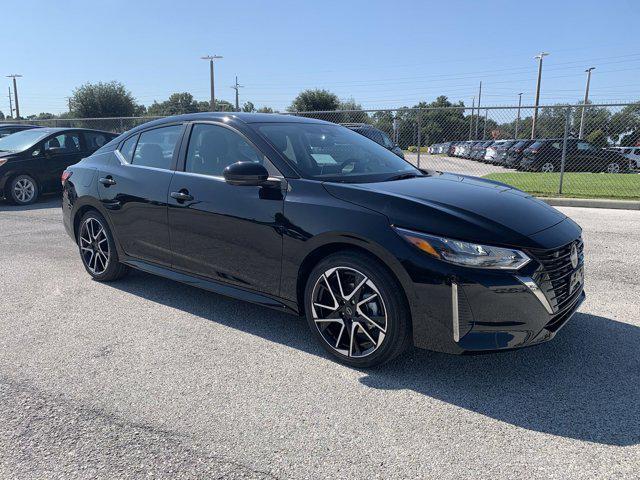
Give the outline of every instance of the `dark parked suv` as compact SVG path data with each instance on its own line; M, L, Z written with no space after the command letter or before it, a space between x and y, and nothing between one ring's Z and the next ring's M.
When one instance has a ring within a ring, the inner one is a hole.
M346 123L342 125L376 142L394 153L404 159L404 154L401 148L395 143L391 139L386 133L368 124L358 123Z
M66 167L78 162L82 158L92 153L118 135L112 133L94 130L65 128L35 128L18 132L0 139L0 192L5 198L18 204L29 204L35 202L41 193L56 191L61 189L60 176Z
M532 196L501 183L454 174L420 170L383 147L346 128L320 120L272 114L204 113L163 118L132 129L63 173L63 222L89 275L100 282L120 279L131 267L283 311L305 315L313 335L330 354L349 365L364 367L387 361L412 345L452 353L500 350L536 344L552 339L583 301L583 247L580 227L565 215Z
M630 160L615 152L598 148L583 140L571 138L567 142L565 165L565 171L622 173L630 171ZM528 171L553 172L560 171L561 167L563 144L563 139L545 139L536 141L524 150L522 159L519 168Z
M519 140L507 150L506 158L505 156L503 163L506 167L518 168L523 157L523 153L525 149L535 142L535 140Z

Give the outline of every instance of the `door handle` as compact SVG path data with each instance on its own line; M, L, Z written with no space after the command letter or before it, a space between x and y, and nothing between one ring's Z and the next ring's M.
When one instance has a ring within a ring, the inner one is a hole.
M179 202L190 201L194 199L194 197L188 193L188 191L184 189L181 190L176 192L172 192L171 191L170 196L175 199Z
M99 182L105 186L106 187L108 187L116 184L116 181L110 176L106 176L108 177L103 177L99 178Z

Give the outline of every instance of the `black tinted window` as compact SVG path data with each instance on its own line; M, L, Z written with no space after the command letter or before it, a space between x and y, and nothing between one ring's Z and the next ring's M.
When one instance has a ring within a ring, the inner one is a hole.
M101 132L84 132L85 141L87 146L88 150L93 152L104 145L115 136Z
M170 169L175 148L182 130L182 125L175 125L173 126L163 127L151 130L141 133L133 157L132 164L137 165L165 169Z
M128 162L131 163L138 138L138 135L134 135L125 141L122 146L119 150Z
M64 133L53 137L44 142L44 150L52 152L69 153L80 151L80 137L78 133L75 132L71 133Z
M227 166L237 162L244 161L264 163L263 156L244 140L242 136L227 128L209 124L195 124L192 130L189 142L185 167L185 171L189 172L215 176L222 176L224 170Z
M534 149L540 149L544 144L544 142L540 141L537 141L532 144L529 148Z

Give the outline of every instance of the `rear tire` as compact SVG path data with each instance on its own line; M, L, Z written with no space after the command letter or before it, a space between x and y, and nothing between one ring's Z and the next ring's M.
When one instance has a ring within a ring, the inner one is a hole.
M332 254L317 264L308 277L304 296L306 317L313 334L328 353L340 362L353 367L365 368L383 364L401 354L411 344L411 325L410 312L401 285L378 261L363 253L346 251Z
M37 201L39 194L39 189L37 181L29 175L24 174L14 177L9 183L6 197L13 203L19 205L27 205L35 203Z
M81 258L86 271L97 281L106 282L117 280L125 276L129 271L129 267L119 262L118 254L112 234L105 219L99 212L93 210L86 213L80 221L77 234L77 242Z
M621 173L625 171L624 165L620 162L616 161L613 161L608 163L605 171L608 173Z

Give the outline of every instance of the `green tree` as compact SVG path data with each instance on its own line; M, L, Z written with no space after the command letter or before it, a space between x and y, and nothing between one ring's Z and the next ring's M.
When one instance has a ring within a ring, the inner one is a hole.
M585 137L588 142L595 146L599 148L604 148L608 146L608 142L607 137L603 130L598 129L592 131Z
M309 111L321 111L338 110L340 106L340 102L337 95L324 89L311 89L300 92L296 97L289 108L290 111L304 112Z
M248 101L243 104L242 109L243 112L253 112L255 111L255 107L253 103L250 101Z
M639 144L640 140L640 101L636 103L626 106L619 112L612 115L609 125L609 135L617 141L615 142L622 146L633 146Z
M31 115L27 117L27 119L34 120L34 119L41 120L46 120L53 119L57 118L57 116L51 113L46 112L42 112L37 115Z
M139 111L139 107L131 93L125 87L122 83L115 81L106 83L100 82L95 84L87 83L75 89L70 100L70 110L76 117L87 118L133 116Z
M151 116L165 116L182 114L195 113L200 111L199 103L193 98L193 95L187 92L180 93L172 93L166 101L160 102L154 101L152 105L147 108L147 114Z
M592 133L597 131L606 132L611 118L611 114L608 108L604 107L600 107L586 106L585 109L583 138L587 138ZM582 105L573 108L572 128L576 134L579 132L582 113Z
M4 120L5 118L5 116L3 112L1 110L0 113L0 120Z
M278 113L274 111L271 107L264 106L257 110L257 113Z

